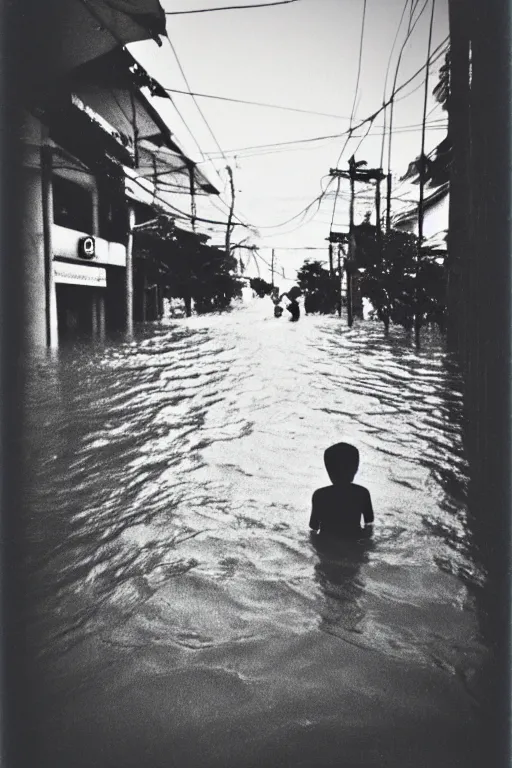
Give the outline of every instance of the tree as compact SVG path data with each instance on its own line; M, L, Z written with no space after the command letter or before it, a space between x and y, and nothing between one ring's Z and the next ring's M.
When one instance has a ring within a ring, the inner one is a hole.
M300 291L305 295L305 309L306 313L317 312L324 314L331 313L335 311L338 299L338 291L336 286L336 282L331 276L328 270L323 267L321 262L306 260L303 265L297 273L297 280Z
M406 328L412 328L415 313L420 314L421 324L434 322L442 327L444 323L445 270L438 253L423 249L418 263L418 241L416 235L392 229L389 233L383 234L382 247L382 260L375 247L373 260L364 273L361 280L361 292L370 302L378 319L388 328L390 323L401 325Z
M261 278L258 277L250 279L250 286L253 291L261 298L268 296L272 293L273 287L271 283L269 283Z
M241 296L242 283L236 276L237 260L234 256L226 254L224 250L206 244L207 237L190 233L180 232L165 240L161 240L153 244L153 254L158 250L164 263L164 276L165 292L168 297L184 299L187 317L191 315L193 300L197 312L218 311L229 307L233 299Z

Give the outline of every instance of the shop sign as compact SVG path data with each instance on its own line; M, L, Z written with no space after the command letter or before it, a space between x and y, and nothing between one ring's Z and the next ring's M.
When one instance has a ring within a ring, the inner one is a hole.
M76 263L63 262L54 260L54 279L56 283L105 288L107 284L106 277L106 268Z

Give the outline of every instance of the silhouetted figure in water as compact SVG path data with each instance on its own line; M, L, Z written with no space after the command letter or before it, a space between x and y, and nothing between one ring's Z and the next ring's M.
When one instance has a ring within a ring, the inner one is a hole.
M374 517L370 493L365 487L352 483L359 466L359 452L356 447L347 443L338 443L327 448L324 454L324 463L332 485L318 489L314 493L312 499L312 511L309 526L323 537L344 538L358 538L372 532ZM362 517L364 522L364 527L360 526Z
M296 299L291 299L290 304L288 304L287 309L291 315L290 321L294 322L298 321L300 316L300 308L298 303Z

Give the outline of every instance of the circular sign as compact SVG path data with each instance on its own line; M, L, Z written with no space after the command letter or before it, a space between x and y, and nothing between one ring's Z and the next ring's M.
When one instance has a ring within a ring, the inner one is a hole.
M95 254L95 239L91 236L87 236L79 239L79 257L86 259L90 259L94 258Z

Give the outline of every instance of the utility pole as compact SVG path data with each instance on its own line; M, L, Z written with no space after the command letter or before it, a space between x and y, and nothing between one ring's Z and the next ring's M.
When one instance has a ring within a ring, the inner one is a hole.
M349 168L347 172L339 169L330 169L330 175L337 178L348 178L350 181L350 198L349 221L348 250L348 255L345 261L345 268L347 284L347 323L350 328L353 323L352 288L352 273L353 267L356 261L356 248L354 226L355 182L357 181L367 183L372 180L376 180L378 188L378 192L376 192L376 206L378 201L378 217L380 220L380 182L384 177L382 168L369 169L361 167L367 165L366 161L360 161L356 162L353 155L349 161ZM377 226L377 233L380 226L379 220Z
M416 344L419 344L421 327L423 318L423 313L419 311L419 299L418 282L420 278L420 274L422 255L423 228L424 220L424 191L426 171L425 143L426 129L426 119L428 98L429 78L429 66L427 66L425 76L424 99L422 125L420 163L419 187L418 222L418 235L417 260L415 286L415 306L414 323ZM432 0L432 4L429 35L428 41L427 62L430 60L430 56L432 39L432 33L435 5L435 0Z
M235 193L233 177L233 173L231 168L229 165L226 167L229 177L231 196L230 207L228 216L228 220L226 230L225 243L225 247L226 255L229 256L231 251L230 245L231 235L233 227L232 222L234 210L235 198Z
M376 226L377 244L379 257L379 261L382 262L382 238L381 215L381 177L376 178L375 198L376 220Z
M329 269L330 275L332 278L334 273L333 256L333 249L332 242L329 242Z
M274 286L274 266L275 254L275 250L276 249L272 248L271 263L271 282L273 288Z
M350 201L349 224L349 232L348 259L345 260L346 268L347 292L347 323L350 328L353 324L353 311L352 288L352 269L355 259L355 254L354 217L355 193L355 182L356 166L354 156L351 156L349 163L350 185Z
M391 204L392 182L392 178L391 173L388 173L386 179L387 177L387 183L386 206L386 232L389 233L391 228Z
M342 305L342 280L341 257L341 243L338 243L337 254L338 281L339 281L338 287L339 291L338 302L338 315L341 319Z
M189 177L190 201L191 215L191 219L192 229L195 234L196 231L196 214L197 216L195 193L195 184L194 167L193 163L189 163L188 167Z

